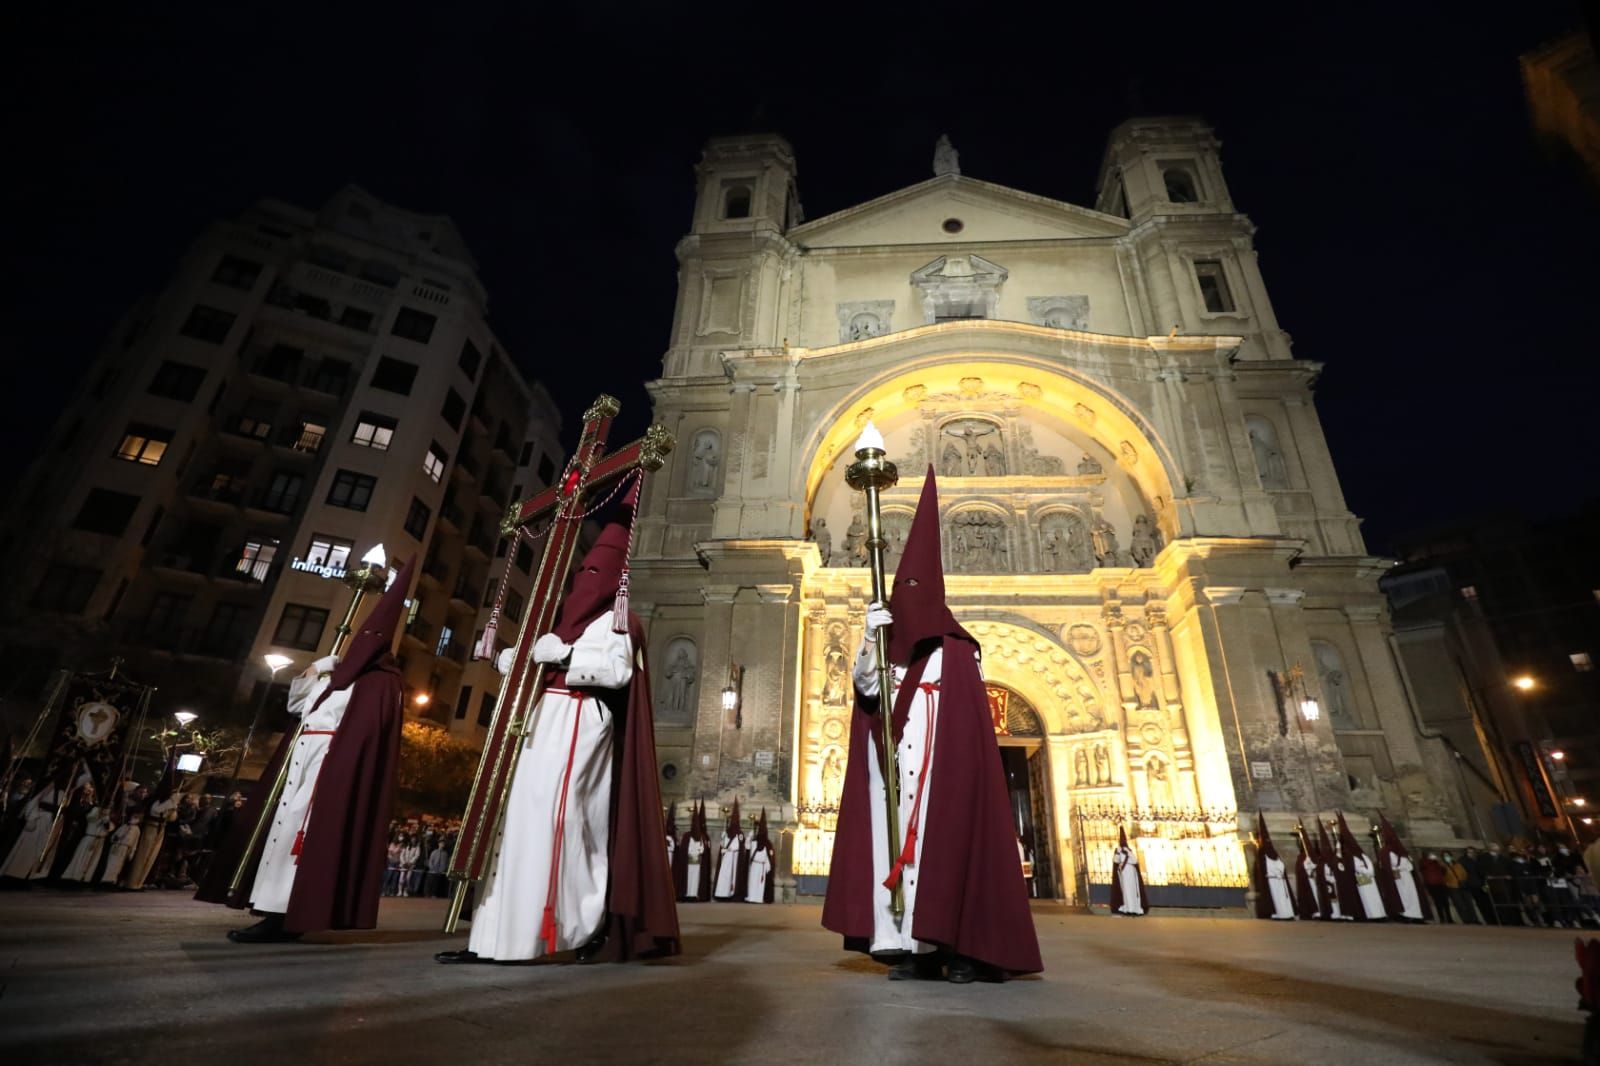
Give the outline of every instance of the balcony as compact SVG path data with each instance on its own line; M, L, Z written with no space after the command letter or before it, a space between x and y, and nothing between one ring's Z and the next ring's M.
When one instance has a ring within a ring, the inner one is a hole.
M266 443L271 437L273 427L271 421L242 413L227 416L220 427L221 433L231 439L257 444Z
M274 444L294 454L310 457L319 453L327 438L327 432L325 427L312 423L302 422L298 427L287 427L278 434L274 440Z
M212 561L210 557L170 549L155 553L151 556L149 565L154 569L160 570L171 576L177 576L192 580L199 580L209 576Z
M298 492L284 492L268 488L258 491L246 505L252 510L281 518L291 517L296 511L300 502Z
M441 525L449 527L449 532L459 535L463 532L467 525L466 517L461 508L453 502L447 502L440 508L439 517Z
M209 658L234 662L243 661L249 653L254 631L247 633L218 631L208 626L171 626L148 618L126 622L115 630L119 639L125 645L181 656Z
M433 650L436 646L437 634L434 625L423 618L419 618L404 631L403 639L411 641L426 650Z
M460 669L464 665L468 649L464 643L454 639L439 644L435 649L436 661L439 665Z
M452 592L450 603L459 610L477 612L481 596L481 586L464 578L458 581Z

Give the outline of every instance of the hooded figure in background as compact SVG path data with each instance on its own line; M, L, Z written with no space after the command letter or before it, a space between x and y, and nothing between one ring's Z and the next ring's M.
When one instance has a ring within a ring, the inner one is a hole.
M404 619L415 559L401 568L359 628L343 657L326 655L290 684L289 711L305 719L297 743L291 729L283 739L212 863L196 898L252 910L263 917L256 925L229 933L229 939L244 943L289 940L311 930L375 928L385 869L388 830L395 787L403 721L403 680L391 650ZM227 888L259 815L261 805L286 758L291 764L273 821L249 858L239 893L229 897Z
M1354 887L1357 906L1345 908L1357 920L1383 921L1386 917L1384 902L1378 886L1375 866L1365 854L1347 823L1343 812L1339 811L1336 815L1338 826L1341 856L1350 881Z
M1270 836L1263 813L1258 810L1257 850L1253 873L1254 879L1256 917L1261 919L1294 920L1296 916L1295 902L1289 888L1287 866L1280 858Z
M751 903L772 903L774 899L774 884L772 875L775 865L775 850L768 834L767 814L764 807L747 846L747 885L744 900Z
M1392 825L1385 816L1380 814L1381 851L1378 857L1378 882L1388 916L1404 921L1420 923L1433 918L1431 902L1420 874Z
M516 962L574 949L579 963L677 954L679 947L671 868L662 846L661 812L643 624L618 593L625 588L631 525L610 522L574 571L551 632L539 635L531 650L534 661L546 665L521 736L522 749L512 775L500 833L489 859L466 949L436 953L439 963ZM513 669L517 650L508 647L495 665L503 675ZM629 511L636 505L638 482L623 501Z
M1008 792L981 670L979 643L957 623L946 603L941 558L937 485L930 465L895 577L890 605L872 604L854 670L855 694L849 751L822 924L845 938L845 946L891 963L890 980L946 978L956 983L1038 972L1042 965L1017 849ZM899 787L899 854L889 857L881 714L890 713ZM896 686L892 706L882 706L874 644L884 639ZM903 890L904 914L898 922L891 910L891 886Z
M169 756L162 776L140 811L141 831L136 848L124 869L120 887L135 891L142 891L146 881L150 876L165 843L168 825L176 819L179 801L176 795L177 784L176 751Z
M744 842L738 800L736 796L729 820L724 830L713 898L719 901L742 901L744 896L746 872Z
M1303 823L1296 829L1301 852L1295 863L1295 891L1293 895L1298 917L1307 920L1321 919L1320 895L1317 888L1317 879L1319 875L1319 866L1314 847L1306 836Z
M674 856L673 873L676 898L688 902L705 902L711 899L711 865L709 836L706 826L704 803L702 799L691 811L691 825L678 843Z
M1356 896L1354 878L1350 875L1345 863L1340 860L1327 834L1325 825L1318 820L1319 845L1317 859L1318 869L1319 901L1323 918L1329 920L1354 920L1346 909Z
M1111 913L1129 916L1140 916L1145 914L1147 909L1147 899L1137 854L1130 846L1124 828L1119 826L1119 842L1113 853L1110 904Z
M677 866L675 854L677 846L676 807L675 801L670 807L663 820L663 827L665 842L665 846L668 862L673 871L675 891L675 898L682 894L676 891L677 883Z

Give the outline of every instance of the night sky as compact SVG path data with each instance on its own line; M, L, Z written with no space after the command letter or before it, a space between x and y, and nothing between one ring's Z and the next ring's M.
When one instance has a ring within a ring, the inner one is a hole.
M0 298L0 340L13 384L2 428L8 489L118 315L166 282L179 255L209 221L271 196L314 208L349 180L404 208L452 215L481 265L495 331L526 372L545 380L574 423L595 392L616 391L630 432L649 415L643 383L660 372L676 285L673 246L690 223L694 163L706 136L771 128L794 143L805 215L813 219L929 177L934 139L947 130L970 176L1087 206L1108 131L1131 113L1198 113L1217 126L1234 203L1254 220L1266 284L1298 356L1326 362L1317 402L1347 495L1376 549L1405 528L1504 505L1535 513L1565 510L1600 490L1593 438L1600 357L1594 328L1600 193L1534 143L1521 90L1518 54L1582 25L1576 3L1502 4L1499 15L1440 18L1403 4L1317 17L1234 13L1236 5L1186 4L1165 15L1137 5L1050 5L1050 15L991 5L896 4L888 16L802 4L602 6L555 18L530 4L370 5L351 13L292 3L259 4L260 14L174 4L161 16L123 8L93 18L13 9L1 17L10 220Z

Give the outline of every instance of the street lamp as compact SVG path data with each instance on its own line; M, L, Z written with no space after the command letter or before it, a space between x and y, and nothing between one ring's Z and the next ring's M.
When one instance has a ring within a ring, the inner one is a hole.
M172 715L178 724L180 729L184 729L188 728L190 724L198 718L198 715L189 711L177 711Z
M740 690L742 678L742 668L738 663L730 664L729 679L721 694L722 707L725 713L732 713L734 717L734 727L742 730L742 712L740 694Z
M269 679L267 684L263 686L254 711L251 724L236 761L225 793L231 796L241 771L243 762L247 756L254 734L257 730L277 673L294 662L291 658L277 653L269 653L263 656L263 661L269 670Z
M1516 677L1511 682L1514 687L1521 691L1530 691L1537 686L1537 682L1532 676L1524 674Z

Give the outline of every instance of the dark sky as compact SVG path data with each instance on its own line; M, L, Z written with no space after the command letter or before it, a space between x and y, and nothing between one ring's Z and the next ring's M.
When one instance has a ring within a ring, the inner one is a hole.
M1164 13L1137 5L1051 5L1040 13L1001 5L893 5L886 14L794 4L604 6L552 17L531 3L372 5L346 12L280 1L249 15L226 5L172 5L160 16L123 8L96 17L14 9L1 17L10 211L0 298L0 342L13 383L0 428L5 455L30 457L81 368L124 309L165 282L178 256L205 224L269 195L314 207L348 180L411 210L450 213L466 235L491 294L491 320L508 350L575 415L603 388L622 397L627 431L641 428L649 412L642 383L658 373L676 287L673 245L688 226L699 146L708 135L768 127L794 143L806 216L812 219L928 177L934 138L948 130L971 176L1087 205L1108 130L1131 113L1198 112L1217 126L1234 202L1254 219L1266 282L1298 356L1326 362L1317 401L1347 495L1377 548L1405 527L1501 505L1559 511L1600 490L1593 440L1600 356L1594 328L1600 195L1534 145L1521 92L1518 53L1582 24L1575 2L1484 5L1497 16L1443 17L1407 4L1321 16L1247 13L1243 5L1187 4Z

